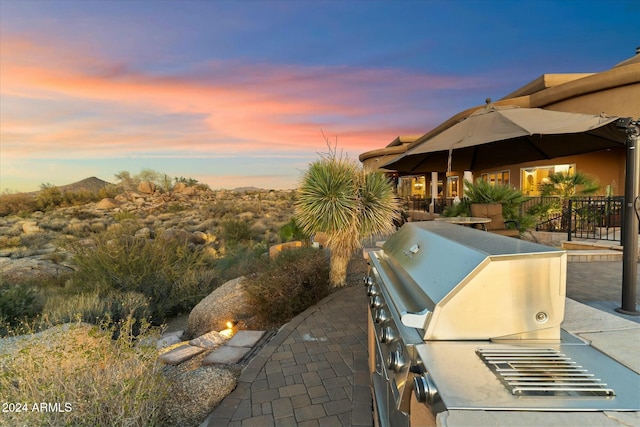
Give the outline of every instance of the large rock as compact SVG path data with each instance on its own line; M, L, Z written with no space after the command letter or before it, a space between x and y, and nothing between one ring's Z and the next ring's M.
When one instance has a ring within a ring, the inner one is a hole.
M142 181L138 186L137 191L144 194L153 194L156 190L156 184L150 181Z
M186 243L190 241L192 237L190 233L183 229L171 228L163 231L159 236L160 240L171 241L176 241L182 243Z
M114 209L120 206L120 204L116 199L112 198L105 198L96 204L96 209L106 209L104 210Z
M207 366L184 372L180 372L171 379L171 385L169 393L171 398L167 400L164 408L167 418L165 425L169 426L190 427L198 427L211 411L235 388L237 380L235 374L226 368L218 366Z
M44 281L56 278L65 273L69 273L74 270L66 266L54 263L48 260L38 259L41 257L37 256L36 257L20 258L16 259L5 257L0 257L0 276L4 280L16 283L26 283L36 281Z
M22 229L25 234L29 234L38 233L42 231L42 230L37 224L37 222L33 221L27 221L22 224Z
M188 321L187 335L191 337L197 337L205 334L211 331L218 331L226 329L228 321L234 321L238 322L251 316L251 308L247 302L244 290L242 283L245 278L241 277L232 280L222 285L216 289L193 308L189 316ZM242 326L239 322L238 326Z
M174 192L178 193L182 192L187 188L186 184L182 182L179 182L175 184L172 190Z

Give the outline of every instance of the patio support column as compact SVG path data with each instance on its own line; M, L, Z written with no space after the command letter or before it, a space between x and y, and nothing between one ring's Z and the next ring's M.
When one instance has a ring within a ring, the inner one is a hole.
M431 172L431 190L432 200L430 204L430 213L435 213L435 207L436 199L438 195L438 172Z
M629 121L625 126L627 134L626 140L627 144L625 180L625 200L623 229L624 233L622 237L623 249L622 305L616 311L629 315L640 315L636 308L638 243L639 221L636 209L636 201L640 202L638 198L638 184L640 176L640 147L638 147L638 136L640 132L640 121Z

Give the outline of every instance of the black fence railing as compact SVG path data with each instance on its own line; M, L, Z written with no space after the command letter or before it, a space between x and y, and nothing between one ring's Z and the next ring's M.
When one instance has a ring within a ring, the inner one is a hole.
M624 197L588 196L590 197L575 197L567 200L564 204L557 197L537 197L525 202L521 208L521 212L533 214L537 219L536 231L551 231L567 233L567 240L575 238L620 241L622 234L622 217L624 201Z
M573 237L591 239L621 241L622 232L624 197L619 196L617 197L583 197L570 199L568 205L568 212L570 212L569 221L567 229L567 236L569 241Z
M566 233L568 241L574 238L620 241L622 234L622 220L624 201L624 196L596 196L574 197L568 200L563 204L560 198L556 196L546 196L542 197L532 197L520 205L520 215L531 215L536 218L536 231L548 231ZM432 198L407 198L405 208L413 210L428 211ZM455 202L453 198L436 198L433 212L440 214Z
M429 211L430 204L432 203L432 198L410 197L406 199L406 208L410 210L423 211ZM452 206L454 202L454 198L447 198L439 197L435 199L434 209L434 213L441 214L448 207Z

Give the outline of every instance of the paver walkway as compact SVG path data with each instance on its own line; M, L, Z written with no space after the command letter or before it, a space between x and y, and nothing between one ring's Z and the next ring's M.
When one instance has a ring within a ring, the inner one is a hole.
M368 369L367 338L367 302L364 288L358 286L352 286L336 292L298 316L282 328L278 333L249 363L239 378L237 388L222 401L203 425L211 427L280 426L373 426L372 405Z

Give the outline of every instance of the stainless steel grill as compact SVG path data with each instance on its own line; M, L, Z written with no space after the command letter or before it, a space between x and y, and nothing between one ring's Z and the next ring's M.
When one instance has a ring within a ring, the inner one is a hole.
M564 316L566 269L566 252L557 249L443 222L406 223L378 250L369 252L371 272L366 281L370 304L369 335L370 368L379 424L393 426L432 425L438 413L449 410L548 411L640 411L640 376L559 328Z

